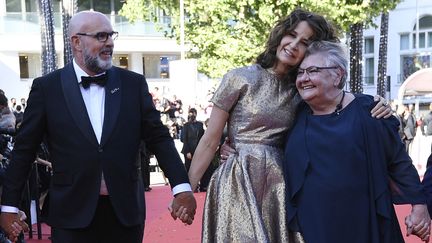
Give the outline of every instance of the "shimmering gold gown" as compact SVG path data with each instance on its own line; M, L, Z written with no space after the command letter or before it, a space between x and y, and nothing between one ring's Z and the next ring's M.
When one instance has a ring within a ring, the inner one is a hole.
M282 172L283 148L288 128L293 124L294 110L298 102L293 99L293 86L278 80L274 74L258 65L253 65L231 71L224 76L220 86L212 98L214 105L230 113L228 124L228 135L237 153L229 157L226 163L220 166L213 175L208 188L204 211L202 242L220 242L229 243L258 242L262 243L293 242L301 242L298 234L290 233L286 223L285 200L285 184Z

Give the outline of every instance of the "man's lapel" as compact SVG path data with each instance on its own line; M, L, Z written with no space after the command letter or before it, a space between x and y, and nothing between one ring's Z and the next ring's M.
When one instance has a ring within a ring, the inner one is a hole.
M76 77L72 62L64 67L61 73L61 81L63 92L65 98L66 104L72 117L76 124L87 139L93 144L98 145L98 142L91 124L80 89Z
M101 143L100 143L102 147L107 141L109 137L113 130L119 115L121 104L122 90L121 85L122 83L120 79L119 73L116 69L116 66L107 71L108 79L105 88L105 106L104 119L102 132Z

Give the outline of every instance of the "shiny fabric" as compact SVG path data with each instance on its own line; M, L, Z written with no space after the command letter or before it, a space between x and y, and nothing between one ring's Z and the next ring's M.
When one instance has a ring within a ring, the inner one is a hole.
M293 100L295 87L277 79L275 75L257 65L235 69L225 75L212 100L216 106L230 113L228 124L228 135L237 153L230 156L226 162L218 168L213 175L208 189L204 210L203 231L202 242L266 242L270 243L285 242L302 242L300 234L289 233L286 222L285 199L285 186L282 169L283 153L283 144L288 128L292 125L295 107L298 102L297 97Z

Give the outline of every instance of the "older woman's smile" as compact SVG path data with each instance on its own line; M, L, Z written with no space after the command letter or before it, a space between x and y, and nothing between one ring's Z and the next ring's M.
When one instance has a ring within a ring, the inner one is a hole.
M315 88L317 86L312 85L308 85L306 86L305 86L300 87L304 90Z

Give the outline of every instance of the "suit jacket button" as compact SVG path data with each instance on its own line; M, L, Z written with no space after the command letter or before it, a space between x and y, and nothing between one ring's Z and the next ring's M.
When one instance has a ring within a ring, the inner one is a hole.
M103 148L98 148L98 152L100 153L103 152Z

